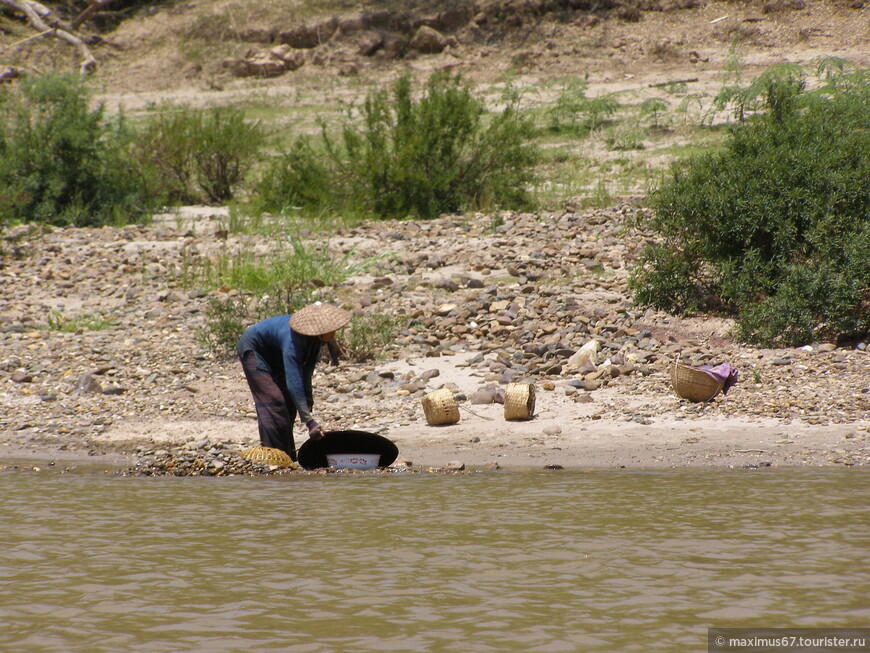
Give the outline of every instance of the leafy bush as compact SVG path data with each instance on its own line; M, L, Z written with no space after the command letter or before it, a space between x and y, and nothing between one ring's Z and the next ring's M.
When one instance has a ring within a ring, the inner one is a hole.
M365 315L355 315L348 326L340 332L339 337L341 348L351 362L359 363L374 359L389 344L394 340L396 328L396 320L393 316L381 314L367 314Z
M647 118L652 117L652 124L653 128L657 129L662 126L662 117L670 106L669 102L662 98L650 98L643 101L639 108L639 114L640 118Z
M108 122L102 107L91 110L88 106L88 93L77 77L62 75L48 75L22 81L20 92L5 89L0 106L0 202L0 223L35 222L67 225L89 226L136 220L160 204L160 195L145 169L128 154L133 134L122 119Z
M868 71L826 61L819 69L820 87L810 92L801 76L767 75L763 95L766 111L733 128L724 151L700 156L674 165L667 179L653 197L654 215L649 225L660 237L660 243L647 248L630 281L638 303L675 311L725 309L737 315L737 336L757 344L799 345L818 339L849 339L870 333L870 97Z
M170 201L180 203L192 203L204 200L214 204L221 204L234 197L245 178L252 164L259 156L267 134L258 124L246 122L244 111L230 107L221 107L203 110L182 107L164 106L144 129L137 155L157 169L164 180Z
M605 124L610 117L619 109L619 104L613 96L609 95L593 98L585 97L589 85L584 78L571 77L562 81L562 88L555 102L548 112L551 130L562 132L587 132L597 129Z
M393 85L392 94L382 91L370 93L361 108L361 123L347 115L338 140L331 137L323 126L318 148L310 139L299 138L291 150L270 165L258 189L260 210L281 211L294 206L310 213L341 212L388 218L418 217L431 218L441 213L497 205L506 208L525 208L531 203L527 189L533 178L531 169L538 159L537 150L527 143L532 125L520 114L516 97L509 97L501 114L487 116L482 101L475 99L460 78L443 73L431 76L420 100L413 99L410 78L402 77Z

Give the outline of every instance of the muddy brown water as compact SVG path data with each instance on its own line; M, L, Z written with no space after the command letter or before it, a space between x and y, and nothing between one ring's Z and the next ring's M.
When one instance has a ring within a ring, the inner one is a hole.
M870 474L867 470L793 469L710 471L491 471L453 475L413 473L255 478L129 478L80 467L63 474L58 467L40 471L0 471L0 649L8 652L357 651L704 651L708 627L858 627L870 624Z

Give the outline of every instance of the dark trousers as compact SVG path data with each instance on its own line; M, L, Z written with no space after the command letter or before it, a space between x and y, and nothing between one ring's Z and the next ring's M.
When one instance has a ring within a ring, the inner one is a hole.
M253 352L247 352L241 360L244 373L252 394L257 415L260 440L262 446L283 450L296 462L296 452L293 434L293 427L296 416L296 409L286 389L283 374L276 376L270 372L256 369L257 361Z

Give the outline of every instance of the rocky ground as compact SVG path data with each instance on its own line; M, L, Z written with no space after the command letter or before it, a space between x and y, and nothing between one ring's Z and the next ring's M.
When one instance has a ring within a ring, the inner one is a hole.
M329 427L358 427L388 435L413 466L596 467L818 465L863 465L870 462L870 389L866 346L839 348L824 342L805 349L767 350L744 347L730 340L727 320L683 319L633 307L626 287L627 271L647 236L632 229L632 206L584 212L569 206L534 215L455 217L426 222L376 223L338 233L330 245L359 261L388 252L382 268L332 289L350 309L399 315L401 330L377 362L318 368L315 413ZM588 77L590 97L619 92L641 101L665 84L684 80L697 97L710 99L735 72L729 49L736 46L745 80L776 62L809 65L826 54L867 66L867 7L857 0L787 1L653 0L634 3L545 3L523 0L501 3L450 3L460 10L412 18L378 3L240 3L223 1L149 7L89 40L99 64L92 78L109 110L123 107L133 116L165 101L208 106L262 101L298 128L313 127L323 108L341 100L352 103L404 72L422 78L439 69L457 71L483 92L511 77L520 87L545 89L566 75ZM21 226L0 234L0 466L21 459L110 459L138 473L250 473L237 454L258 439L252 403L237 361L208 352L196 343L211 293L183 283L185 267L222 249L269 248L270 240L227 234L227 215L222 209L188 209L146 227L45 230ZM4 14L0 26L7 36L3 62L27 73L78 67L75 54ZM740 372L740 384L708 404L693 404L674 396L667 368L679 356L691 363L729 362ZM510 380L533 380L537 389L536 416L528 421L505 421L498 391ZM427 426L421 397L444 384L459 396L461 421L451 426ZM240 63L276 60L291 64L266 78L239 77ZM436 28L444 38L435 51L416 43L406 26ZM595 365L571 367L571 355L593 338L601 345ZM609 157L601 144L583 141L583 156Z
M825 342L798 349L767 350L742 346L729 339L729 322L716 319L684 319L632 306L627 288L627 273L646 236L633 228L634 206L580 212L570 205L558 212L443 218L427 222L379 222L341 231L330 240L331 250L361 261L386 253L379 266L330 290L351 310L397 315L401 329L379 359L363 364L320 365L315 379L316 415L329 428L359 428L384 434L399 444L401 466L610 467L814 465L865 465L870 463L870 355L864 343L844 349ZM184 284L184 269L222 249L269 247L269 238L226 234L226 211L190 208L146 226L92 229L18 227L2 232L0 270L0 463L23 459L103 457L144 473L171 473L182 464L192 474L250 473L239 466L238 452L258 441L253 406L237 361L205 350L196 342L210 295L233 291L227 288L211 292ZM667 371L677 356L692 364L730 363L741 373L739 385L708 403L696 404L676 397ZM422 396L444 385L455 391L462 416L456 425L428 426L422 407ZM500 401L506 382L534 381L537 400L532 420L506 421ZM592 339L601 345L594 363L574 364L571 356Z

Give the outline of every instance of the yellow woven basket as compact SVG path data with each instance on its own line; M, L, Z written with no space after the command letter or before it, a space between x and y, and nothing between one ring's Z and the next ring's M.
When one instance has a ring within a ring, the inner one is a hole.
M507 385L505 392L504 409L504 416L506 420L525 420L530 419L534 416L535 402L535 385L528 383L512 383Z
M723 382L718 382L710 376L701 370L682 364L676 361L671 369L671 379L673 388L679 397L695 402L705 402L714 398L722 390Z
M427 423L433 425L453 424L458 422L460 418L458 407L455 401L453 392L447 388L441 388L422 397L422 403Z
M260 446L254 446L243 451L241 455L244 459L252 461L261 462L271 465L286 467L294 466L293 461L287 453L279 449Z

